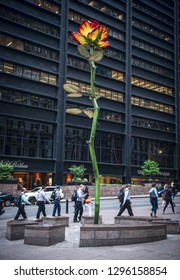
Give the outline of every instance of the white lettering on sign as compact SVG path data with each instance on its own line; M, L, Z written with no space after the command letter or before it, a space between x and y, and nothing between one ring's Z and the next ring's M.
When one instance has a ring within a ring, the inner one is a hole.
M22 168L27 169L29 166L24 163L25 162L19 161L13 161L3 160L2 162L11 164L14 168Z
M160 172L158 175L166 177L170 176L170 173L168 172ZM143 175L143 171L141 170L137 170L137 172L139 175Z

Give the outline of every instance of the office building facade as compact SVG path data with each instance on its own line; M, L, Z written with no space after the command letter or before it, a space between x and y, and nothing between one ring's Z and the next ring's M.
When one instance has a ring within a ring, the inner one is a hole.
M159 164L160 170L159 180L163 182L169 182L175 179L180 181L180 113L179 78L180 74L179 37L179 1L173 0L158 0L150 1L144 0L120 1L62 0L1 0L0 7L0 123L0 160L12 162L14 166L14 176L29 189L36 185L64 184L71 180L68 168L73 165L84 165L86 169L85 175L88 180L93 180L93 172L87 142L89 138L92 120L84 114L74 115L66 112L66 108L77 108L82 109L92 107L91 100L86 96L79 98L69 98L63 88L63 83L67 82L80 86L84 93L90 94L90 71L88 63L77 51L77 44L72 40L71 33L78 30L79 26L84 20L93 19L97 20L108 28L110 47L106 48L103 60L96 64L96 91L99 97L98 102L100 109L97 131L95 141L97 159L101 176L101 183L138 182L142 180L142 165L145 160L150 159L155 161Z

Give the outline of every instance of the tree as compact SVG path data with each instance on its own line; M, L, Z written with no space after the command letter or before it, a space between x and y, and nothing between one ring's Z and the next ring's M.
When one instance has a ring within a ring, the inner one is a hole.
M142 175L146 177L152 176L160 174L159 164L156 162L152 160L147 159L149 160L144 161L143 166L141 167L143 171Z
M0 180L5 180L12 179L12 173L14 169L13 164L12 166L9 162L5 162L1 161L0 164Z
M95 138L97 127L97 123L100 109L97 102L98 96L95 89L95 81L96 69L95 62L101 61L104 55L104 51L102 49L107 47L111 44L107 41L108 35L108 29L95 20L86 20L82 22L79 28L79 32L73 32L72 35L73 39L78 43L78 50L81 55L87 60L90 67L91 75L90 79L91 89L91 93L82 93L82 89L76 85L68 83L64 84L64 88L68 93L67 97L77 97L88 96L92 103L94 108L87 108L83 109L79 108L67 108L66 111L67 113L76 114L83 114L87 116L91 119L92 117L92 124L91 129L90 138L87 142L89 149L92 164L95 180L95 208L94 223L98 224L99 220L100 204L100 177L98 165L94 146Z
M72 165L69 169L70 172L73 176L73 180L77 185L77 181L78 182L82 181L82 179L84 176L84 175L86 168L85 169L84 165L76 166L77 165Z

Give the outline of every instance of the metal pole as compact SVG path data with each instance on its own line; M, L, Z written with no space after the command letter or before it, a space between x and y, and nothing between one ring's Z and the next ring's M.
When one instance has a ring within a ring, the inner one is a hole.
M68 214L69 202L67 198L66 201L66 214Z

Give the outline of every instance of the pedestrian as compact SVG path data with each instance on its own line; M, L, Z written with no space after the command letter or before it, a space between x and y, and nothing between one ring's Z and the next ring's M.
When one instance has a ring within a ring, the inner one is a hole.
M57 215L60 216L61 216L61 207L60 200L64 198L64 195L62 190L60 186L58 186L60 185L56 186L56 188L54 192L54 204L52 217L53 215L54 217L57 211Z
M163 188L158 194L158 195L162 197L162 202L161 206L164 207L166 201L166 197L165 193L168 186L166 183Z
M25 210L25 205L29 205L31 204L28 200L28 198L26 198L25 193L27 192L26 188L22 188L20 195L20 203L18 205L18 210L14 219L14 220L18 220L19 216L22 215L24 220L27 220L27 216Z
M5 204L3 200L1 198L0 200L0 215L4 214L5 212L4 208Z
M157 215L158 203L158 193L156 187L156 185L153 181L152 184L150 191L149 189L150 197L150 202L152 206L150 216L153 217L157 218L157 217L156 213Z
M174 208L174 204L172 198L172 189L169 185L168 188L166 190L165 194L166 198L166 202L164 207L163 210L163 214L165 214L165 211L167 207L169 204L170 203L172 210L173 213L175 213Z
M174 182L171 183L172 189L172 200L175 208L175 204L174 200L176 195L177 195L178 191L178 189Z
M84 210L83 212L85 216L90 216L88 217L92 216L92 201L90 196L88 187L86 185L85 189L85 193L86 195L84 201Z
M130 193L131 185L129 184L127 184L125 189L124 190L124 197L123 202L124 203L120 204L120 210L118 214L117 215L117 216L121 216L122 214L125 210L126 208L130 216L134 216L133 213L131 205L131 198Z
M40 217L41 211L43 215L45 218L46 216L46 212L45 205L46 201L47 203L51 203L51 202L47 197L45 191L46 193L46 189L44 188L38 192L37 197L37 202L38 210L36 215L36 219L39 219Z
M77 199L75 205L75 210L73 222L78 222L77 218L78 219L79 219L80 222L81 220L81 219L83 212L83 206L84 198L85 198L87 194L84 191L84 186L82 183L77 190Z
M117 198L119 199L120 206L121 208L122 203L123 205L124 197L124 191L127 186L122 186L122 188L120 190Z

